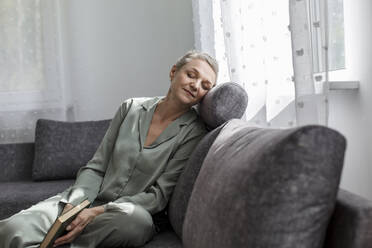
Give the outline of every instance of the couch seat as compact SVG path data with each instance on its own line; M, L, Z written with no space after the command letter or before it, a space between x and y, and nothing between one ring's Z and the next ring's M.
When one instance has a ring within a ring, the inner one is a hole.
M182 242L178 237L174 231L170 229L161 232L155 235L153 239L142 248L182 248Z
M39 182L29 181L7 182L0 182L0 219L4 219L21 210L29 207L38 202L48 198L61 192L73 184L74 180L59 180L55 181L47 181Z

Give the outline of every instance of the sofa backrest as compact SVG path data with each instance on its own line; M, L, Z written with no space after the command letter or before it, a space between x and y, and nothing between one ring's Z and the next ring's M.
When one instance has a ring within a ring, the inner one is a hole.
M253 128L243 121L237 120L232 120L225 125L211 146L196 180L188 205L183 228L182 238L184 247L230 247L234 248L243 247L299 247L322 247L327 228L335 203L343 162L345 143L344 137L337 132L328 128L320 126L306 126L283 130L275 129Z
M0 144L0 171L1 169L0 178L0 182L16 181L20 181L31 180L32 165L34 157L34 143L16 143L12 144Z
M372 202L356 194L339 189L335 206L330 222L328 226L325 241L323 248L367 248L372 242ZM179 237L182 238L182 228L185 218L186 212L195 181L201 168L201 166L211 146L221 131L223 125L214 130L204 137L195 149L191 156L183 173L180 177L169 204L168 213L169 220L174 230Z
M177 235L182 239L182 229L190 196L192 192L194 184L198 175L204 160L211 146L217 137L224 125L223 124L210 132L201 140L192 153L186 164L185 168L183 172L179 178L169 203L168 211L169 217L170 222Z

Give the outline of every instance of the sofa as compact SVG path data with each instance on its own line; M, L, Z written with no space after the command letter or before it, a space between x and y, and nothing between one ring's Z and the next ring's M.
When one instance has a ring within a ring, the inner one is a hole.
M198 108L199 114L210 131L201 141L192 153L184 170L179 179L169 203L165 210L153 216L158 232L144 248L174 248L178 247L199 248L218 247L229 248L250 247L279 248L283 247L318 248L362 248L372 247L372 202L355 194L339 188L340 179L342 171L346 140L339 132L323 126L312 125L286 129L274 129L254 127L239 119L243 114L247 104L248 98L245 92L238 84L226 83L216 87L208 93ZM79 168L85 164L93 154L108 127L110 120L75 122L67 122L48 120L39 120L36 127L34 143L0 144L0 219L4 219L21 210L62 191L71 185Z

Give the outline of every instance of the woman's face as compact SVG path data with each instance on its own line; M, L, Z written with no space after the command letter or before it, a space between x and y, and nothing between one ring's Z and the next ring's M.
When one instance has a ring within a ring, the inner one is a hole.
M216 82L216 74L208 63L202 60L198 59L193 59L178 70L173 66L170 73L171 83L170 89L172 97L174 97L184 104L191 107L199 102L206 94L210 89L212 89Z

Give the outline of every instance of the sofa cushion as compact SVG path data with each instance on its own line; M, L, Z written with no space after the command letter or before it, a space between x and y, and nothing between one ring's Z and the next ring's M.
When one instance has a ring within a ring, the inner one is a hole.
M211 146L220 132L224 125L221 126L208 133L198 144L188 160L183 172L179 178L175 188L172 195L169 205L168 211L170 223L179 237L182 238L182 228L186 212L187 207L195 181L197 177L203 162Z
M11 181L16 181L31 180L32 169L32 165L34 156L34 143L13 143L11 144L0 144L0 171L1 169L0 178L0 182Z
M61 192L73 184L73 180L59 180L57 181L36 182L30 181L8 182L0 183L0 201L1 205L0 210L0 220L8 217L39 202L60 192Z
M173 231L169 230L168 230L156 234L150 242L143 246L140 247L147 248L182 248L182 243L181 241Z
M366 199L360 196L342 189L341 188L338 192L336 204L335 208L328 226L325 244L325 248L346 248L353 247L351 248L364 247L371 247L372 241L372 201Z
M92 158L109 126L110 120L77 122L66 122L41 119L37 121L35 137L35 154L32 173L33 180L73 179L76 175L79 168L83 166Z
M345 138L337 132L323 126L307 126L284 130L252 128L242 121L232 120L224 127L208 152L195 184L189 203L183 228L183 242L185 247L222 247L226 248L253 247L277 248L288 247L298 247L305 248L322 247L328 223L333 210L342 168L345 148Z
M199 113L201 117L208 126L212 129L217 127L229 120L235 118L241 118L245 112L248 102L248 96L245 90L239 84L230 82L218 85L208 92L199 105Z

